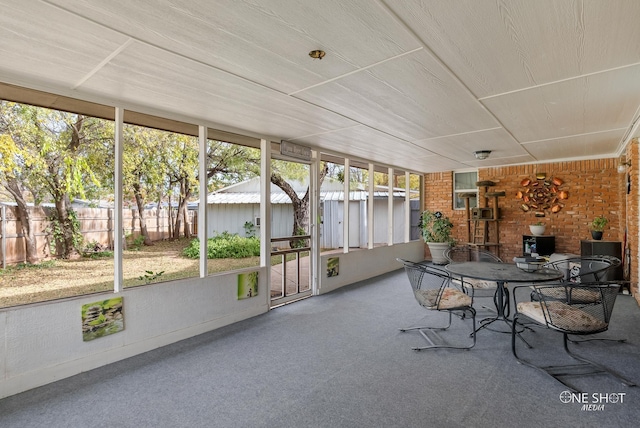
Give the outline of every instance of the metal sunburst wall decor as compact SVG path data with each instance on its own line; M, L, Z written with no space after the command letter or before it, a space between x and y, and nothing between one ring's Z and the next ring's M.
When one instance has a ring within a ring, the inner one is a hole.
M520 207L524 212L534 212L536 217L545 217L547 213L558 213L564 206L570 194L566 191L560 189L563 184L563 180L557 177L553 177L547 178L545 173L537 173L535 179L526 178L522 180L520 184L523 189L516 192L516 198L522 201Z

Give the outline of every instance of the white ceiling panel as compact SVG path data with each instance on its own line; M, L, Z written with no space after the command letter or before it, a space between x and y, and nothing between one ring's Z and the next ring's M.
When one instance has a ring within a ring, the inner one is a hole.
M355 158L377 160L378 164L386 166L400 165L392 161L402 159L406 160L402 164L404 168L422 172L424 165L421 161L416 163L416 159L434 155L432 153L411 143L400 140L389 135L362 125L338 130L333 132L310 136L291 140L300 144L307 144L316 148L323 148L329 152L349 154Z
M441 1L410 0L401 2L387 2L397 13L479 98L618 67L640 61L640 27L637 22L640 15L640 2L632 0L588 0L582 1L534 0L485 1L471 0Z
M430 171L450 171L464 169L468 169L469 165L465 163L452 159L447 158L437 155L428 156L416 158L412 158L411 160L414 164L423 166L422 168L416 170L419 171L424 170L425 166L433 165L437 163L440 167L437 169L430 169Z
M425 140L417 141L416 144L429 150L441 156L457 160L469 166L478 166L477 161L474 155L474 151L485 150L491 150L491 162L503 158L512 159L515 157L520 157L520 162L531 162L536 160L528 154L526 150L519 145L514 143L514 138L501 128L497 128L489 130Z
M198 1L184 0L139 0L127 2L106 2L102 0L46 0L73 13L97 21L142 41L158 46L287 93L321 82L417 48L421 45L403 26L390 20L379 5L368 0L353 0L346 2L341 0L299 1L294 8L290 1L257 1L235 0ZM307 55L313 49L322 49L331 53L331 61L314 61Z
M628 67L539 87L483 100L484 104L497 116L501 118L502 123L520 142L526 142L624 128L628 126L638 106L638 94L640 94L640 65Z
M150 114L194 124L204 124L255 137L292 140L319 149L387 166L423 172L570 159L619 156L631 137L638 137L640 127L632 127L640 111L640 1L630 0L349 0L0 0L0 82ZM471 155L477 149L493 150L488 160L478 161ZM316 48L327 52L322 60L311 59L307 53ZM19 100L19 91L10 94Z
M397 135L408 140L414 140L494 127L498 124L481 104L475 99L437 63L422 50L391 62L385 63L360 73L296 94L296 97L307 100L315 104L322 105L374 128Z
M535 158L542 161L560 158L578 158L601 157L606 156L617 149L616 145L620 139L621 135L621 131L612 131L593 134L541 141L529 143L523 145Z
M8 73L13 72L22 74L32 79L58 83L70 89L82 82L85 77L106 58L127 42L128 38L93 23L68 14L39 2L29 1L18 2L2 0L0 4L0 56L2 64L1 69Z
M144 44L134 43L86 82L84 89L100 94L111 95L126 101L135 102L141 99L164 110L180 113L226 125L244 124L243 129L268 135L281 135L285 138L310 132L318 132L355 125L352 120L277 92L198 63L187 60L177 61L168 53ZM163 73L156 73L159 68Z

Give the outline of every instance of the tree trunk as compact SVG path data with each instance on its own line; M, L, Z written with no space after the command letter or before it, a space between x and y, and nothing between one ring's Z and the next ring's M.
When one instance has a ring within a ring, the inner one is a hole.
M161 221L162 199L162 195L163 194L159 193L158 197L156 213L156 231L160 237L160 241L164 239L164 228L162 224L161 226Z
M171 197L172 196L168 195L168 206L167 210L168 228L168 234L169 238L173 238L173 228L174 224L173 213L171 205L172 205Z
M182 225L182 217L178 204L178 207L175 214L175 223L173 229L173 237L174 239L178 239L180 234L180 232Z
M184 196L181 201L180 205L184 221L184 236L187 238L191 238L192 234L191 233L192 228L191 227L191 223L189 219L188 212L188 201L191 196L191 189L185 179L183 186L183 191L182 193Z
M290 236L295 236L299 234L309 234L309 225L310 221L309 208L310 189L308 186L304 196L301 199L296 193L292 186L280 175L274 172L271 175L270 181L281 189L290 198L292 202L294 217L292 235ZM321 186L328 171L328 166L325 164L320 172L318 183L318 186ZM291 240L290 245L292 248L296 246L299 240Z
M38 262L37 246L35 232L33 229L29 210L20 185L15 178L11 178L6 184L6 188L13 197L17 205L17 216L21 224L21 227L25 242L25 258L27 263L34 264Z
M74 227L72 218L69 216L68 199L66 194L55 201L55 206L57 218L62 232L62 236L60 241L62 253L58 255L62 258L69 258L75 254L74 235Z
M180 237L180 232L183 227L183 221L184 223L184 236L188 238L191 236L190 229L190 225L188 220L187 209L188 198L190 197L191 193L188 183L186 179L182 179L179 181L180 187L180 194L179 196L174 229L174 233L173 237L176 239Z
M153 243L149 236L146 223L146 218L144 206L144 201L141 193L140 186L137 182L133 186L135 199L138 210L139 218L139 222L141 233L144 239L143 244L146 246L152 246Z

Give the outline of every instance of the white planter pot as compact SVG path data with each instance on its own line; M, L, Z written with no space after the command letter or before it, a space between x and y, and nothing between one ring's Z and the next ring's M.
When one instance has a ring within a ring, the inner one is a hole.
M429 248L431 255L433 264L442 265L449 263L443 253L450 247L450 243L442 243L428 242L427 244Z
M539 236L544 235L546 227L545 225L530 225L529 227L532 235L537 236Z

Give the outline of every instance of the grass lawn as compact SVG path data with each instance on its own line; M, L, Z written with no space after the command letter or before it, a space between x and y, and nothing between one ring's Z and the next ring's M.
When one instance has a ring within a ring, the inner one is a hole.
M50 260L34 266L10 266L5 269L0 269L0 307L5 307L45 301L97 292L113 290L114 262L112 257L106 258L82 258L70 260ZM199 261L182 256L182 251L191 241L185 238L177 240L159 241L148 247L143 247L137 251L123 251L123 266L124 286L129 287L190 277L197 277L199 273ZM208 273L214 273L259 265L259 256L240 259L214 259L208 261Z

